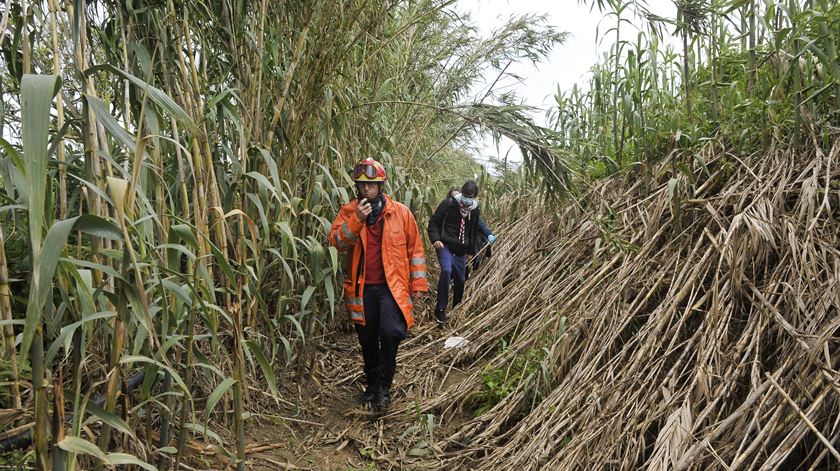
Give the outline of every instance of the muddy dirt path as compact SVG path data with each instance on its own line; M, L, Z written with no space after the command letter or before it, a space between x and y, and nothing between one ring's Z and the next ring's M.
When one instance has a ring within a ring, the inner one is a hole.
M421 372L415 371L411 365L419 359L412 353L439 342L442 349L445 338L453 333L450 329L436 326L427 307L419 312L417 323L401 346L396 377L392 389L393 403L387 414L376 414L358 403L357 399L364 388L360 351L356 335L352 330L333 333L321 342L312 370L290 390L286 398L296 397L294 403L286 401L275 411L267 410L256 415L249 427L247 468L257 470L279 469L332 470L362 470L428 468L435 469L435 463L428 460L440 451L433 448L435 434L446 433L433 414L421 413L422 405L435 395L435 390L449 387L466 376L464 372L448 367L449 375L435 388L418 388L412 382Z

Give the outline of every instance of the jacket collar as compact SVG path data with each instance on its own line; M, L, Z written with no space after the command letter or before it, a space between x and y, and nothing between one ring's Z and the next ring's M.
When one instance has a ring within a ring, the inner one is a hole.
M392 198L386 194L383 193L384 199L385 197L386 202L385 206L383 210L383 215L389 214L393 212L396 208L394 207L394 203Z

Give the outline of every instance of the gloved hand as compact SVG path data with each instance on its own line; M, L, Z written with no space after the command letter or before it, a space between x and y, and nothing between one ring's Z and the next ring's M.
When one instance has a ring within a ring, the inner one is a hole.
M487 237L489 244L493 245L492 244L496 241L497 237L495 235L491 234Z

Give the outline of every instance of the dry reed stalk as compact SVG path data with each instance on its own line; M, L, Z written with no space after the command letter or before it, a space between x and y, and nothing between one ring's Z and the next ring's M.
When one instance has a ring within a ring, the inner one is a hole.
M837 180L838 141L829 153L793 154L774 147L751 165L715 146L706 156L711 176L694 175L697 189L683 188L679 223L664 182L638 203L639 184L600 183L582 201L583 211L570 207L553 216L536 208L504 226L492 260L468 286L464 303L453 311L452 322L442 334L425 322L401 348L399 382L408 397L420 395L420 413L436 413L442 431L434 443L435 458L414 462L411 466L482 469L789 469L817 462L833 463L838 421L837 341L840 256L835 198L825 196L826 182ZM513 382L503 399L475 417L465 417L474 407L490 370ZM417 408L401 405L387 417L396 436L417 418ZM544 348L540 367L529 376L517 376L527 352ZM456 355L442 350L442 337L461 334L472 342ZM461 381L443 382L454 367L467 371ZM724 162L737 168L727 177L720 170ZM414 436L409 437L391 446L410 447ZM339 385L355 380L355 373L338 378ZM558 324L565 316L566 331L558 336Z

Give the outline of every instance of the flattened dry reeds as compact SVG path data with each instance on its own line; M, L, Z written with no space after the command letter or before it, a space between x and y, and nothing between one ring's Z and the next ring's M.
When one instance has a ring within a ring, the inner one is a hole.
M815 145L810 153L793 153L774 147L752 165L727 152L721 143L709 143L702 157L707 166L670 180L660 171L660 185L641 201L639 182L602 181L576 205L556 215L532 201L531 211L502 229L493 260L469 286L466 301L453 312L453 325L442 335L432 327L421 329L402 347L400 383L407 396L422 396L422 412L440 415L433 457L411 465L447 469L836 469L840 464L840 385L838 381L840 310L840 251L837 184L840 141L836 141L827 156ZM412 404L392 414L395 432L417 421L417 409ZM450 334L467 337L472 343L456 353L442 350L443 338ZM470 373L461 382L447 379L454 367ZM403 434L402 448L411 448L413 435ZM488 390L497 392L497 401L488 401ZM499 212L505 215L517 210L512 206Z

